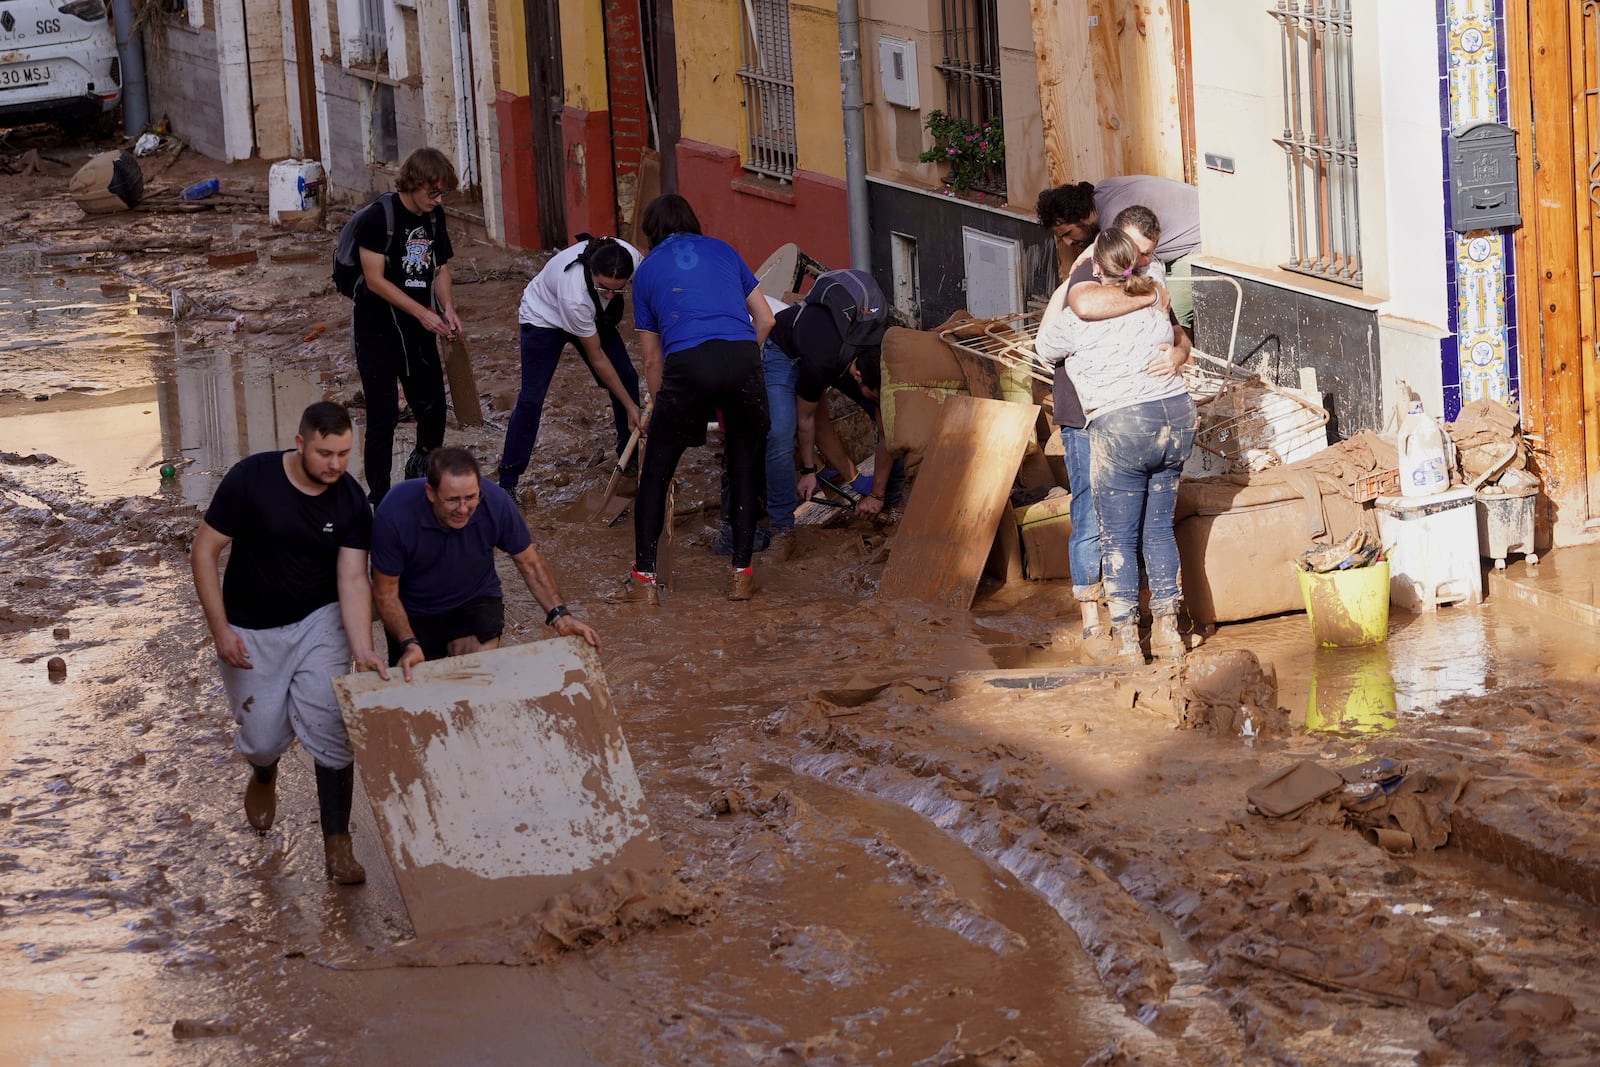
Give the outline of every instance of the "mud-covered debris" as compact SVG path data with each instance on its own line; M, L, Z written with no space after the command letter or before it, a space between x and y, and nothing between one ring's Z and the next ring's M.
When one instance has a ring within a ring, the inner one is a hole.
M56 656L49 659L47 663L47 671L50 678L54 680L64 679L67 672L67 666L66 662L62 657Z
M173 1037L180 1040L187 1039L236 1035L241 1027L241 1021L234 1015L223 1015L218 1017L207 1019L181 1018L174 1021L172 1028Z

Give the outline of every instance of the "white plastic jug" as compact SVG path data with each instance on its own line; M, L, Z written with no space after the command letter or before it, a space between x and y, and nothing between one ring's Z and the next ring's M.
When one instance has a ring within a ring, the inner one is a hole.
M269 217L274 224L279 223L282 212L297 212L318 209L321 201L323 178L323 166L315 160L290 159L274 163L270 169L268 185Z
M1450 484L1448 456L1450 444L1443 428L1434 418L1424 413L1421 401L1412 401L1399 427L1398 440L1401 495L1408 497L1428 496L1447 490Z

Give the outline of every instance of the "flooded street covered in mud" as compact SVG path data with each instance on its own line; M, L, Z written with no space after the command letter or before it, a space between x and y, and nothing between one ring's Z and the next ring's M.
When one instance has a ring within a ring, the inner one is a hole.
M895 532L868 522L802 530L788 560L756 559L758 594L745 604L722 599L725 561L710 553L717 471L707 449L686 456L679 493L677 590L658 611L603 601L631 559L632 529L562 522L562 509L602 481L610 412L574 354L559 369L530 478L541 494L526 516L571 605L601 633L605 672L659 838L683 891L649 922L501 931L449 946L418 946L362 797L354 837L370 883L345 889L324 881L310 761L297 748L285 762L275 827L257 837L240 809L245 775L189 573L188 540L223 471L249 453L290 446L301 409L326 396L359 406L359 387L324 262L206 271L203 255L92 264L21 257L77 209L57 201L8 237L0 380L0 544L10 564L0 602L0 948L0 1062L718 1064L1368 1064L1593 1063L1600 1059L1600 996L1592 981L1600 923L1598 635L1504 600L1391 619L1389 641L1369 649L1317 649L1302 615L1224 626L1181 672L1095 668L1059 624L1076 611L1065 582L983 589L970 615L874 597ZM493 464L516 383L515 306L528 266L501 249L465 247L458 296L490 422L446 435ZM1338 769L1384 758L1415 773L1384 804L1414 847L1386 851L1334 797L1280 820L1246 812L1246 790L1297 761ZM1234 728L1194 720L1199 665L1250 652L1277 672L1270 704L1234 696ZM162 221L218 234L217 249L284 244L261 214ZM515 581L507 585L507 643L544 639L542 613ZM173 289L213 314L172 320Z

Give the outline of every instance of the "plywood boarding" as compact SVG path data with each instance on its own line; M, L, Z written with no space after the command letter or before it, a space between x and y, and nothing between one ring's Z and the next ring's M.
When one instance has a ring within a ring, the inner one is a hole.
M483 425L483 418L476 380L468 350L463 339L458 338L441 342L445 368L451 399L458 426L464 429Z
M1187 110L1177 50L1185 35L1173 0L1032 0L1031 9L1049 180L1052 185L1125 174L1145 173L1187 181L1182 122Z
M651 833L640 788L595 651L576 638L559 638L421 664L408 685L395 673L387 683L369 672L337 678L335 686L356 752L356 764L413 925L420 936L488 924L536 912L550 899L605 873L631 868L646 871L660 868L665 859Z
M953 394L945 403L938 430L925 455L878 591L880 597L915 599L965 611L970 605L1002 517L1006 514L1014 478L1033 434L1039 410L1036 406Z

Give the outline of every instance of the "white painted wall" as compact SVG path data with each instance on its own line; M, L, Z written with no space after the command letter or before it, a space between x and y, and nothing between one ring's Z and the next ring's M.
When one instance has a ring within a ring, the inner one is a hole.
M1435 7L1429 0L1356 0L1353 7L1360 220L1364 283L1361 291L1307 282L1302 287L1373 308L1379 313L1380 377L1388 405L1396 378L1403 377L1427 399L1442 394L1438 341L1447 334L1447 264L1444 249L1445 214ZM1289 254L1292 224L1284 152L1273 140L1284 128L1280 30L1263 0L1210 0L1189 5L1193 57L1197 154L1216 153L1234 159L1233 174L1201 168L1199 182L1204 255L1239 263L1269 276ZM1280 279L1299 289L1304 280Z
M215 7L220 93L223 122L225 162L250 158L254 148L254 135L250 97L250 73L245 29L244 0L216 0Z

